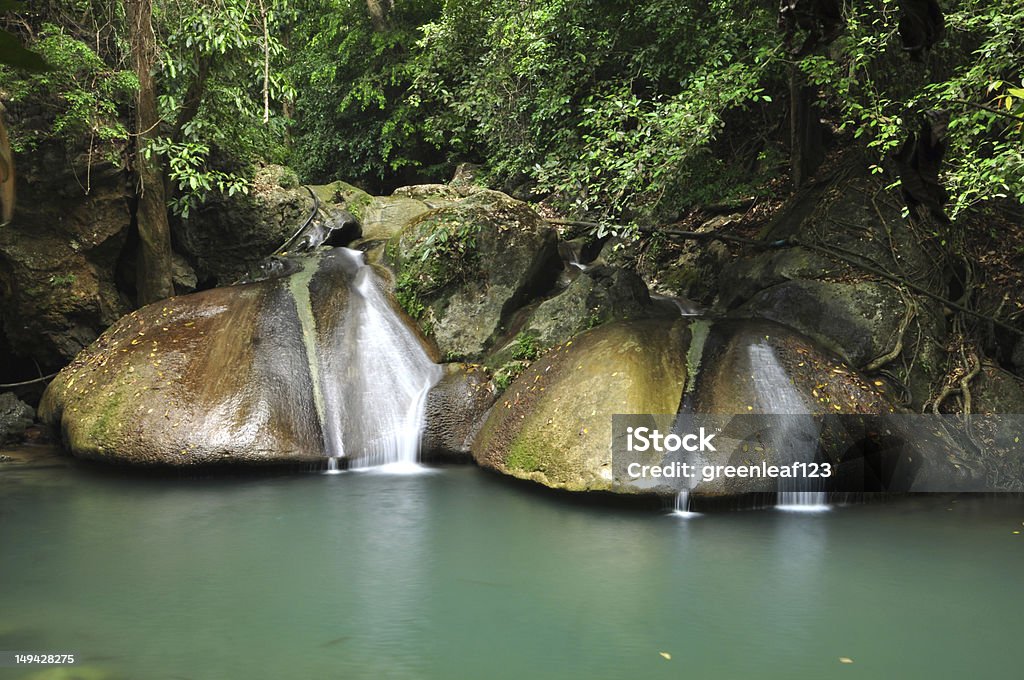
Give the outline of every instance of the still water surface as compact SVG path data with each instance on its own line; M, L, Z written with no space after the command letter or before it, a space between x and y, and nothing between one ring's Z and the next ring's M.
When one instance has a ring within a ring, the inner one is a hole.
M123 678L180 680L550 678L1006 678L1020 674L1024 583L1024 503L1020 497L928 497L807 514L762 510L679 518L666 513L578 504L555 494L540 494L469 467L448 467L414 477L361 473L191 479L158 479L63 467L35 469L0 467L0 650L76 651L86 665L108 669ZM34 677L20 669L0 669L0 678Z

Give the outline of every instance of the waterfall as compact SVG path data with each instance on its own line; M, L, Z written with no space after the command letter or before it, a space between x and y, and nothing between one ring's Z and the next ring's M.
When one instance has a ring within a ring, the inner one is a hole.
M346 459L348 469L377 468L383 466L392 471L409 471L417 468L427 394L442 376L442 369L430 359L421 341L395 309L373 267L365 263L363 253L346 248L336 248L320 257L316 274L299 277L298 284L306 289L296 293L300 319L313 317L312 309L317 310L314 332L304 329L318 413L321 421L329 472L339 470L338 459ZM348 281L347 300L325 297L329 287L318 285L317 277L345 275Z
M817 512L830 510L827 500L827 492L821 491L779 491L777 495L777 501L776 508L784 511Z
M417 464L427 395L443 374L441 367L430 360L419 339L406 325L394 310L382 290L373 268L364 264L362 252L344 249L350 256L359 258L360 265L353 279L348 321L355 328L356 346L350 366L354 372L355 399L358 409L348 417L346 433L352 432L360 441L356 467L369 467L395 464L408 466Z
M774 424L771 445L777 451L782 452L783 462L813 461L819 441L819 427L812 416L803 396L796 390L771 346L765 342L759 342L748 349L752 374L760 410L773 420ZM821 489L823 480L799 480L782 479L779 483L776 495L776 507L783 510L808 511L812 512L828 510L827 493Z
M673 515L688 518L697 516L698 513L690 511L690 494L689 490L685 490L678 492L675 498Z

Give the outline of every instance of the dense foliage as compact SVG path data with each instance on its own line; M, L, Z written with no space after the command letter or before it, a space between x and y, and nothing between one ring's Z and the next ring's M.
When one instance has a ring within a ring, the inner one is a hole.
M890 160L925 109L949 112L949 141L942 178L950 192L950 217L1000 201L1024 202L1024 83L1024 7L1014 0L946 2L946 33L918 64L899 45L900 1L866 0L844 4L838 36L794 57L778 30L775 4L745 0L648 0L460 0L154 0L154 21L160 50L157 76L163 125L150 151L164 158L173 209L184 214L211 191L244 191L254 162L288 161L310 182L346 177L380 189L407 180L443 180L457 161L481 162L490 183L523 194L542 197L569 214L607 224L669 220L689 206L746 194L769 178L786 174L790 78L815 85L816 113L833 128L833 145L863 145L874 170L898 182ZM79 145L83 139L99 140L108 156L126 146L134 80L125 65L127 34L122 3L99 0L47 0L14 14L6 26L52 63L53 71L34 75L4 67L0 75L3 100L16 113L32 103L49 124L23 124L33 116L14 116L13 145L23 154L48 137Z
M252 164L266 160L284 161L284 105L293 95L280 67L286 55L280 36L294 18L286 0L155 1L153 19L159 50L158 86L161 124L147 153L161 157L172 189L169 208L184 215L211 191L245 191ZM20 153L29 153L48 140L66 145L70 159L83 150L83 141L92 163L104 160L130 167L132 104L138 83L129 63L130 28L125 19L124 3L104 0L50 0L23 7L8 25L51 66L38 74L11 67L0 68L0 91L12 114L12 146Z
M427 175L444 156L430 143L424 128L425 111L413 89L422 53L416 45L421 35L420 26L436 17L442 4L436 0L420 0L396 3L384 21L375 21L364 0L305 0L294 28L290 72L296 87L296 123L292 164L310 181L327 181L341 177L359 179L374 185L409 172Z

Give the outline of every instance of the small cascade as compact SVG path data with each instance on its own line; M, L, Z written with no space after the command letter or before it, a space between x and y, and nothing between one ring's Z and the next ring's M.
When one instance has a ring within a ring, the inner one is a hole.
M824 512L830 509L827 492L821 491L780 491L777 495L777 501L776 508L780 510L802 512Z
M335 259L332 266L308 266L292 283L308 355L317 413L321 424L329 473L340 472L343 457L349 469L380 468L398 472L418 470L419 444L423 427L427 394L442 376L442 368L430 359L420 339L396 311L373 267L365 263L363 252L339 247L321 257ZM320 277L343 275L348 279L347 295L327 297Z
M680 315L686 317L699 316L704 313L700 306L688 299L681 296L670 296L650 291L649 295L652 300L672 305L679 311Z
M346 396L356 403L347 418L345 434L359 440L356 467L390 466L398 471L417 465L427 394L442 376L442 368L430 360L419 339L393 309L372 267L364 264L362 252L344 249L350 256L358 259L359 265L352 282L348 324L355 329L355 346L349 362L354 393Z
M765 341L749 347L750 364L753 372L753 379L758 396L758 408L763 413L770 414L774 426L770 445L776 450L782 452L784 462L814 461L819 439L819 426L810 414L811 410L786 374L773 348ZM818 480L788 480L781 480L776 495L776 507L783 510L814 512L828 510L827 494Z
M690 494L689 490L685 490L678 492L675 498L673 515L685 518L695 517L699 514L691 511L690 510Z

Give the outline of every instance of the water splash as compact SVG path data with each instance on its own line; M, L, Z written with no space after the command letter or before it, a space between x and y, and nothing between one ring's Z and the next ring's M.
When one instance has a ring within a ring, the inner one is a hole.
M791 512L826 512L830 510L827 491L779 491L777 495L776 509Z

